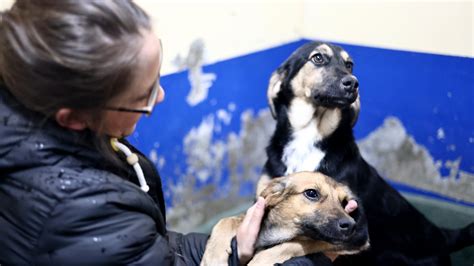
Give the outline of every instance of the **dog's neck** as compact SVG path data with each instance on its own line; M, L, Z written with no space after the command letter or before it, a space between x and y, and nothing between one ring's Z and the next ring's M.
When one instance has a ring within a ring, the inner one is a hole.
M330 109L322 107L316 107L311 103L303 99L295 98L290 104L288 112L288 122L291 128L290 139L283 149L282 160L286 167L285 175L291 174L296 172L305 171L313 171L317 169L321 161L324 157L325 153L318 145L322 140L332 134L338 126L341 119L341 113L340 109Z
M283 102L277 109L277 122L275 131L266 150L267 152L267 160L264 167L264 173L272 177L287 175L295 172L306 171L317 171L321 169L323 162L328 155L337 153L340 158L342 154L356 149L352 129L352 124L356 121L357 115L354 111L351 106L340 108L328 108L317 106L296 96L291 102L284 104Z
M288 119L294 134L310 128L314 131L314 141L317 142L330 135L335 131L338 126L341 119L341 110L338 108L317 107L312 103L303 98L294 98L291 102L288 111Z

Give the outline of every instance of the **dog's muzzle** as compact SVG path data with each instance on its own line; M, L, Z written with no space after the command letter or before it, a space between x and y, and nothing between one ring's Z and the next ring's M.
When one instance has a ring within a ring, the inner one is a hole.
M347 93L353 94L353 93L357 92L359 85L358 81L356 77L352 75L347 75L342 78L340 84L340 89Z
M312 97L314 102L318 105L331 108L338 107L343 107L348 106L354 102L358 98L358 93L359 83L356 77L352 75L344 75L340 80L331 82L326 85L324 89L314 89L312 93Z

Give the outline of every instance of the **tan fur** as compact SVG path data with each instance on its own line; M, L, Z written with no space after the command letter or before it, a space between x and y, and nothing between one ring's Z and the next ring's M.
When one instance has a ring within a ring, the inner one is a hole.
M257 248L267 246L261 243L274 244L271 248L259 250L248 265L272 265L276 263L281 263L292 257L318 252L329 251L339 254L356 253L360 250L346 250L341 246L337 246L326 242L313 240L301 235L301 229L298 222L304 220L311 220L316 227L335 217L348 217L352 219L344 210L342 203L355 197L347 187L320 173L314 172L301 172L285 177L276 178L266 182L267 186L264 189L260 188L260 195L265 198L267 211L266 220L262 222L262 228L256 244ZM201 265L227 265L231 240L235 235L238 228L243 219L244 215L225 218L219 221L213 229L206 248ZM317 189L321 198L317 201L311 201L302 193L309 189ZM312 219L314 212L327 219ZM368 243L359 249L367 249Z
M276 72L273 72L270 79L269 84L267 91L267 98L270 109L273 117L276 118L276 113L275 108L273 102L273 100L277 95L281 88L281 83L283 79L283 74L280 74Z
M293 78L290 83L293 89L295 96L305 98L310 98L312 89L318 87L319 83L323 81L324 76L326 73L325 69L323 68L316 69L312 63L309 61L305 63L305 64Z
M341 110L337 108L336 109L332 109L320 108L321 109L320 114L315 118L319 121L317 125L318 125L318 130L323 139L324 138L332 134L337 128L341 119Z
M357 98L354 103L351 104L351 108L354 112L354 116L351 122L351 126L354 127L358 119L358 118L360 111L360 97L358 94Z
M341 51L340 54L344 61L348 61L350 58L349 54L345 51Z
M250 266L273 265L276 263L282 263L293 257L303 256L307 254L311 254L331 249L331 245L322 241L317 243L313 240L309 239L299 239L290 241L280 244L268 249L263 250L257 253L248 264Z
M256 188L257 186L256 193L257 197L259 196L264 189L266 187L267 187L271 180L270 176L266 175L268 174L263 174L260 178L258 182Z
M322 53L328 54L331 58L334 55L333 50L326 44L322 44L316 48L319 49L317 50L324 52Z

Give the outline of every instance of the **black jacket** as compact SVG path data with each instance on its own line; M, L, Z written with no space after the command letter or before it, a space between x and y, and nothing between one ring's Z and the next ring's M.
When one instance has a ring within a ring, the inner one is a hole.
M196 234L184 235L166 231L165 212L160 178L153 165L141 155L140 161L150 188L149 194L142 191L136 184L136 177L133 171L120 170L107 164L92 144L93 134L87 131L75 132L62 128L53 121L45 121L40 115L21 106L5 88L0 87L0 265L19 265L28 264L51 265L141 264L166 265L198 265L204 250L207 236Z

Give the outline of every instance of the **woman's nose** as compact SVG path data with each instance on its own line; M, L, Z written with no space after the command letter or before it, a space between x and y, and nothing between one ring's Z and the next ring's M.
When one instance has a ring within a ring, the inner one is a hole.
M161 102L165 99L165 91L161 85L159 85L158 97L156 99L155 105Z

